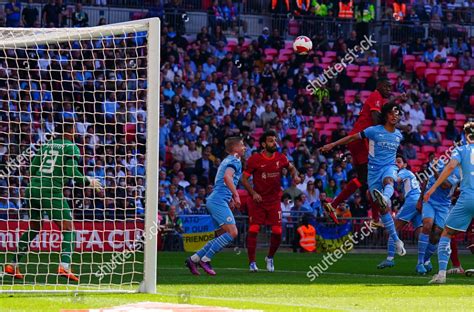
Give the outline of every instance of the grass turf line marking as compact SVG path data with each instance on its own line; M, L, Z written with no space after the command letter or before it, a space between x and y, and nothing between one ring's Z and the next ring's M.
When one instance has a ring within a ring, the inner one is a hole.
M194 298L202 299L223 300L240 302L253 303L273 305L282 306L297 307L312 308L316 308L333 311L346 311L351 312L360 311L360 309L358 310L343 308L337 308L325 306L322 306L314 304L301 304L279 303L275 303L274 301L254 300L253 298L245 299L241 299L233 297L224 297L202 296L191 296ZM165 296L176 297L176 294L158 292L155 294Z

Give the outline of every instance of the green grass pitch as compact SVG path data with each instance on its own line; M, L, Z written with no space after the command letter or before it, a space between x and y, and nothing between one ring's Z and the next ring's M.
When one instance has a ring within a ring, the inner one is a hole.
M62 309L79 309L108 307L143 301L154 301L228 307L269 311L460 311L474 311L474 279L463 276L448 276L448 285L426 285L431 276L418 276L414 274L416 257L412 255L396 258L396 267L377 271L376 266L385 256L381 254L347 254L313 282L306 277L309 265L318 265L322 258L322 254L297 254L281 252L275 258L276 273L265 272L263 252L257 255L260 273L247 273L247 259L244 251L226 251L216 256L213 263L218 275L213 277L204 275L193 277L183 265L186 253L160 253L158 263L158 295L140 294L97 294L93 293L77 294L0 294L0 311L58 311ZM133 262L117 267L118 272L101 280L107 283L116 283L120 281L132 282L141 279L140 275L120 274L120 272L141 271L142 254L136 254ZM31 274L36 270L46 272L48 258L57 262L57 254L41 254L31 255L30 261L37 260L24 269L31 273L27 275L26 282L41 281L42 275ZM93 273L97 269L92 260L107 259L108 255L94 254L82 254L81 281L98 282ZM474 256L463 254L461 260L465 268L474 268ZM2 285L12 284L11 278L4 275ZM56 265L50 265L48 269L55 273ZM55 282L56 278L52 275L47 282ZM0 263L4 263L4 257L0 255ZM74 263L80 259L76 253Z

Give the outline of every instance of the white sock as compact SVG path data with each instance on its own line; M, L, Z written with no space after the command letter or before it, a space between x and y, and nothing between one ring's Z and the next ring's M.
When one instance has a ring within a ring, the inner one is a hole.
M446 270L440 270L438 273L438 275L442 277L446 277Z
M203 256L201 259L201 261L205 262L209 262L212 260L206 256Z
M193 262L197 263L201 260L199 256L196 254L194 254L190 257Z
M64 269L69 270L69 263L65 263L61 262L60 264Z
M394 260L394 257L387 257L387 260L390 261Z

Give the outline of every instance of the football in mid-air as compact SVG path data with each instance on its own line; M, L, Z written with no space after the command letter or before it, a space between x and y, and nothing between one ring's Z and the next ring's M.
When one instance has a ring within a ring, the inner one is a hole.
M312 48L313 45L311 39L305 36L299 36L294 40L293 47L294 51L299 54L304 55L308 53Z

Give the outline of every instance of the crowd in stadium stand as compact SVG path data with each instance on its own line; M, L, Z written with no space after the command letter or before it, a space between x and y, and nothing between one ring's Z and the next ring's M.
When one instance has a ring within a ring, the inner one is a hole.
M301 173L303 183L295 185L287 172L281 177L285 195L282 199L283 215L289 218L289 211L309 212L316 217L323 216L322 203L337 195L354 174L351 163L351 155L343 148L331 154L319 154L318 148L347 134L358 117L364 101L375 88L378 79L385 78L392 81L394 95L406 93L409 100L401 104L405 113L401 123L407 125L401 150L415 172L423 170L428 162L451 146L453 140L459 139L461 126L470 112L474 93L474 38L468 38L462 30L454 37L443 32L429 39L410 38L393 51L392 64L383 65L379 59L380 51L372 50L358 56L357 60L325 85L310 94L306 90L309 83L344 56L358 41L359 34L355 31L332 42L325 41L323 34L317 33L312 37L315 48L308 56L295 55L292 50L292 40L285 40L279 28L264 28L259 38L235 37L229 35L232 28L246 27L243 23L219 22L220 9L211 10L213 4L222 4L215 0L209 11L209 25L195 36L184 36L172 10L178 2L171 1L164 9L171 13L165 18L171 23L163 25L161 44L161 74L160 165L159 210L164 213L171 210L181 214L206 214L205 202L212 189L216 171L225 154L223 147L224 137L241 134L247 147L247 157L258 151L258 138L266 129L275 129L280 143L280 151L292 161ZM16 92L7 80L5 71L1 71L0 133L23 130L23 110L37 111L38 106L63 110L66 116L71 114L89 126L84 128L85 173L102 176L108 187L109 193L93 202L83 202L89 211L98 212L96 218L107 217L107 208L126 207L129 211L122 210L122 215L133 216L144 211L144 165L143 148L146 118L144 96L139 90L130 95L122 91L132 88L123 81L131 76L144 86L145 73L127 69L127 63L119 66L123 75L107 68L116 65L105 62L99 73L92 71L91 64L84 62L86 69L83 73L76 72L82 79L78 85L61 76L62 85L53 84L40 87L20 78L20 91ZM36 127L33 136L10 135L10 139L0 138L0 155L2 163L35 140L41 127ZM28 180L0 179L3 193L9 193L10 201L4 202L3 195L0 207L21 207L20 195ZM367 217L369 212L364 201L365 194L357 194L338 209L339 216ZM94 126L96 119L89 113L95 110L105 113L111 124L121 118L116 129L101 130ZM455 11L446 6L427 5L422 8L428 17L441 13L443 17ZM104 77L118 80L116 92L86 92L99 90ZM60 89L83 88L66 99L60 109L55 99ZM60 10L41 12L48 24L61 25ZM125 137L127 122L136 124L137 142ZM105 151L95 151L97 157L87 156L98 142L106 145ZM99 102L105 106L86 108L81 102ZM55 117L43 114L46 128ZM334 3L339 1L312 1L312 5ZM40 114L31 114L32 121L38 123ZM38 66L48 66L39 54ZM19 96L25 101L16 102L8 99ZM69 56L52 54L52 60ZM121 58L129 57L127 48ZM147 68L143 59L140 68ZM85 26L84 18L78 26Z

